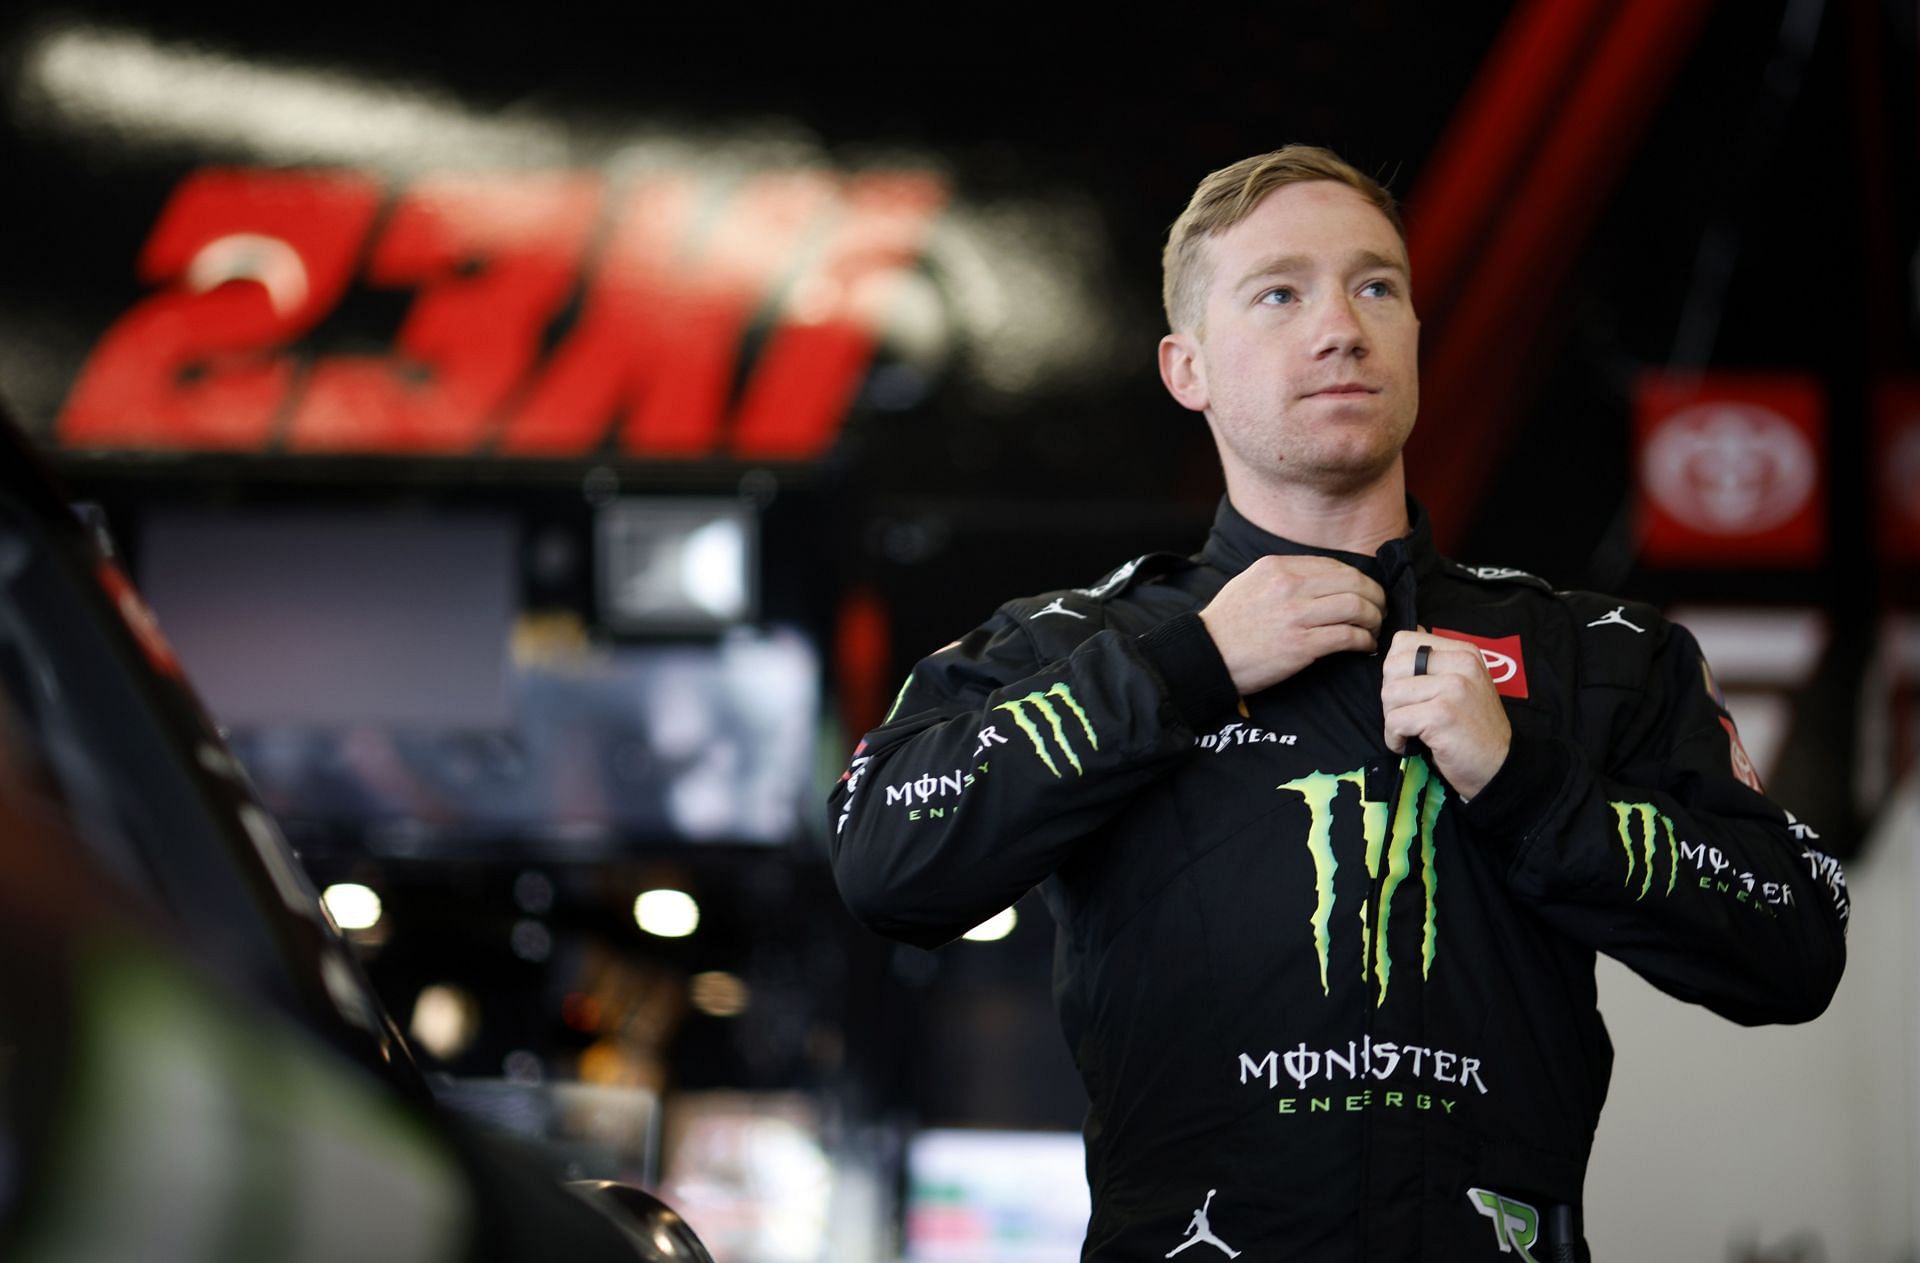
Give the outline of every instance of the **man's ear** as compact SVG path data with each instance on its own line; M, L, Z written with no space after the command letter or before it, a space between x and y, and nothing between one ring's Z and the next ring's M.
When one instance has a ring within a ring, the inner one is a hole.
M1204 363L1198 338L1191 333L1175 332L1162 337L1158 349L1159 370L1163 383L1173 397L1184 407L1197 412L1204 411L1208 405Z

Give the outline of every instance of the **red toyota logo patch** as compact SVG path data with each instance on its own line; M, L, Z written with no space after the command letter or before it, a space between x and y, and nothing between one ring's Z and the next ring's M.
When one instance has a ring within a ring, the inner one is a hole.
M1529 696L1526 673L1519 635L1484 637L1436 627L1432 629L1434 635L1468 642L1479 648L1497 692L1502 696L1524 699Z
M1758 772L1743 743L1732 721L1724 715L1718 719L1730 740L1730 755L1732 770L1736 778L1757 792L1765 793Z

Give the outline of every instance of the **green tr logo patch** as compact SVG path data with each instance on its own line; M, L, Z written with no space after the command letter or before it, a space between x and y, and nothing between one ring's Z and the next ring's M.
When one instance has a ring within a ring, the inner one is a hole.
M1315 866L1317 902L1310 919L1324 994L1331 995L1328 975L1337 864L1332 842L1335 803L1343 785L1354 785L1360 808L1365 865L1370 880L1381 880L1383 852L1386 872L1379 891L1377 925L1370 925L1371 899L1360 908L1361 976L1376 982L1376 1005L1384 1005L1393 965L1388 939L1393 896L1412 871L1413 845L1417 835L1425 900L1422 945L1422 977L1428 977L1438 949L1436 893L1438 881L1433 832L1445 799L1445 787L1419 755L1404 759L1397 803L1367 799L1365 768L1343 773L1314 773L1276 787L1300 794L1311 813L1307 844Z
M1077 775L1084 775L1084 769L1061 713L1061 706L1077 723L1079 733L1094 752L1099 750L1099 742L1093 726L1066 683L1061 682L1042 692L1038 691L996 705L993 709L1007 711L1020 729L1028 738L1040 759L1056 779L1063 775L1050 750L1048 737ZM1044 734L1035 720L1043 721L1048 729Z
M1532 1205L1483 1189L1468 1189L1468 1196L1476 1211L1492 1220L1501 1254L1517 1253L1522 1263L1538 1263L1528 1250L1537 1242L1539 1227L1539 1213Z

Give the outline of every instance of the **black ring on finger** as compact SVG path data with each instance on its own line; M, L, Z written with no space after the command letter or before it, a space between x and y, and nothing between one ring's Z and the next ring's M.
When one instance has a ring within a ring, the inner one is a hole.
M1414 658L1413 675L1417 677L1427 673L1431 650L1431 646L1427 644L1422 644L1417 647Z

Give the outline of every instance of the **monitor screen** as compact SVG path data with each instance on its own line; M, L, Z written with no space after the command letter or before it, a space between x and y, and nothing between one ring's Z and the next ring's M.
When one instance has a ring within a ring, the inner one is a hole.
M445 514L173 511L149 514L141 531L139 579L143 592L210 712L225 726L368 724L422 727L499 727L508 723L507 650L517 594L516 524L504 514Z
M268 808L297 830L302 824L357 826L379 850L426 853L446 845L504 840L574 845L648 841L783 843L801 837L812 796L813 749L819 706L819 662L812 644L797 631L737 629L712 643L582 646L551 657L551 651L516 651L508 679L509 723L499 728L284 724L235 728L230 739Z
M574 613L519 613L518 526L511 516L342 513L155 514L141 535L141 579L157 617L265 802L295 837L342 830L383 850L420 855L499 841L595 846L628 842L784 843L802 836L812 810L815 740L821 705L821 662L812 638L789 625L735 625L697 639L637 641L597 638Z

